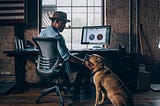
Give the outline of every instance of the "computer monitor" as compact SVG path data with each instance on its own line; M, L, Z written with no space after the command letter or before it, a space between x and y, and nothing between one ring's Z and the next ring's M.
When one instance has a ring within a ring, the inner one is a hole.
M108 25L106 26L84 26L82 29L82 30L81 44L96 44L107 45L105 44L109 45L110 43L111 28L112 27Z

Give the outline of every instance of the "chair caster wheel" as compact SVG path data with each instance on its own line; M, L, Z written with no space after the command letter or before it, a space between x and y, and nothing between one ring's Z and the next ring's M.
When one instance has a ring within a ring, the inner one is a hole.
M39 100L37 98L36 103L37 104L39 104Z
M62 104L61 102L60 106L64 106L63 102Z

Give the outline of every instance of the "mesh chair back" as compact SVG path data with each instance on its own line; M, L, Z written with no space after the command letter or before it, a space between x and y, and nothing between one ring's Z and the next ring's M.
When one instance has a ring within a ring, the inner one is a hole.
M57 47L57 40L54 38L48 38L40 37L36 37L34 38L33 39L33 40L36 44L40 50L41 55L46 58L56 58L60 55L59 54Z
M33 39L33 40L37 46L40 51L40 56L38 56L37 71L40 76L44 79L47 80L45 79L50 79L51 74L52 76L53 71L57 72L59 71L59 67L57 70L57 66L60 65L61 61L60 63L60 57L57 47L57 40L53 38L52 38L36 37L34 38Z

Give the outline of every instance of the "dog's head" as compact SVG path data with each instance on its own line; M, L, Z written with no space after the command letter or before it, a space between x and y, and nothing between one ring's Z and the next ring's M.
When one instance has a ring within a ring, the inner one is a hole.
M85 58L85 63L86 67L87 67L92 71L94 71L105 66L105 59L99 55L95 54L91 54L93 55L86 55Z

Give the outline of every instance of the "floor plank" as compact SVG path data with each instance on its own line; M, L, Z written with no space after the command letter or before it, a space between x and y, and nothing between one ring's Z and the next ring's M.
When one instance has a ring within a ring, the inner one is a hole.
M40 104L36 104L35 101L38 96L39 96L42 89L43 88L31 88L21 93L15 93L14 91L7 95L1 95L0 98L0 106L59 106L59 99L56 95L56 93L52 93L41 98L41 102ZM150 90L146 92L141 92L133 93L133 97L135 105L136 106L160 106L160 92L154 92ZM95 98L95 95L90 96L92 97L84 98L82 94L80 98L80 100L74 101L70 97L63 95L64 99L64 106L93 106ZM112 106L112 105L107 99L105 103L105 104L100 106Z

